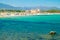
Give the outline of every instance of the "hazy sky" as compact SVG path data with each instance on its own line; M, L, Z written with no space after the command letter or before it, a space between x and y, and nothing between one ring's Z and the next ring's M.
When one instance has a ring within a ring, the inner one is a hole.
M60 7L60 0L1 0L0 3L8 4L14 6L22 7L29 6L49 6L56 7Z

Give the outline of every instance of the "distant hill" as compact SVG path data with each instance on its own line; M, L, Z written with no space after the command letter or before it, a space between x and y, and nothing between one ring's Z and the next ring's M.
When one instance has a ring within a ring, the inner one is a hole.
M54 7L46 7L42 6L36 7L14 7L10 5L0 3L0 9L5 9L12 10L10 9L15 10L27 10L39 8L40 10L44 10L55 9L59 9L60 11L60 8Z
M10 9L11 7L11 9L15 7L8 5L0 3L0 9Z
M9 5L0 3L0 9L4 9L11 10L21 10L20 7L16 7Z

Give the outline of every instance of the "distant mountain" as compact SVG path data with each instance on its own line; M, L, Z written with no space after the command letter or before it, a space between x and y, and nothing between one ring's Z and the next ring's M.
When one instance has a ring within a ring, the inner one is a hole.
M0 9L4 9L11 10L11 9L14 10L21 10L20 7L16 7L5 4L0 3Z
M36 7L16 7L5 4L0 3L0 9L5 9L12 10L10 9L15 10L27 10L39 8L40 10L44 10L55 9L59 9L60 11L60 8L54 7L46 7L42 6Z
M11 7L11 9L15 7L8 5L0 3L0 9L10 9Z

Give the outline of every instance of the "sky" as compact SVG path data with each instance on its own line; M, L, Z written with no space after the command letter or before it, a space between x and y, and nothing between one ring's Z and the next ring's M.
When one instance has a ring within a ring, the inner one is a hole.
M60 0L1 0L0 3L6 4L17 7L32 7L37 6L41 6L54 7L59 7L60 9Z

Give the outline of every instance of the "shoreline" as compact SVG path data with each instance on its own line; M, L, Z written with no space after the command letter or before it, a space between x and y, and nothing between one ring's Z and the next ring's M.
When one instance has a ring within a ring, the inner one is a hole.
M36 14L29 14L23 15L25 14L21 15L14 15L16 14L10 15L0 15L0 18L7 17L13 17L17 16L15 17L20 16L30 16L41 15L60 15L60 13L38 13Z

